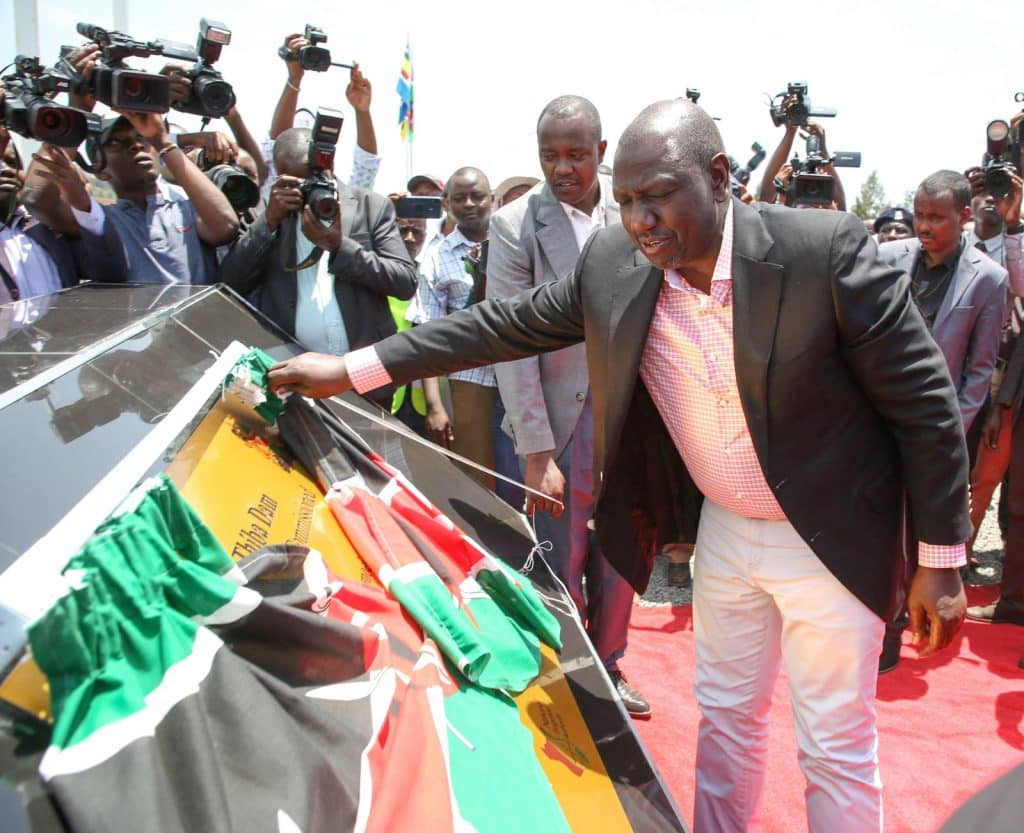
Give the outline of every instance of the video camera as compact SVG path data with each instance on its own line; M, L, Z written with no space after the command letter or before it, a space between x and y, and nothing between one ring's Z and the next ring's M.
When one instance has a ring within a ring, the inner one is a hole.
M334 163L335 151L343 122L342 112L327 108L318 108L313 127L308 155L310 174L299 187L305 204L309 206L316 217L323 222L332 222L339 212L338 193L334 172Z
M807 135L805 139L806 143L806 157L802 162L795 154L791 162L794 173L787 197L786 205L793 207L830 207L834 201L835 180L831 174L821 172L819 168L830 162L837 167L860 167L861 157L860 152L839 152L830 157L824 157L821 153L819 136Z
M754 154L745 165L741 167L736 159L729 157L731 175L741 184L746 185L749 181L751 173L762 163L766 156L766 151L758 142L754 142L751 147Z
M284 45L280 46L278 50L279 57L286 61L298 61L305 70L320 72L325 72L332 66L352 69L352 64L332 63L330 52L327 48L319 45L327 42L327 35L322 29L311 24L305 24L304 37L309 41L309 45L299 48L297 57Z
M98 130L102 124L100 118L88 112L53 102L50 97L58 92L68 92L71 82L61 73L41 65L38 59L19 55L14 60L15 72L3 77L5 89L1 123L11 131L23 136L64 147L75 148L85 140L90 130Z
M86 23L78 23L76 28L79 33L100 47L101 56L90 80L86 81L65 58L71 47L62 47L61 69L74 83L72 91L78 94L89 94L110 107L139 112L165 113L171 108L209 118L223 118L234 104L235 98L231 87L211 65L219 57L222 47L230 42L231 32L224 25L204 18L200 22L200 32L196 48L163 39L145 42L136 40L125 34ZM123 62L129 56L142 57L161 56L183 60L195 64L184 74L192 81L190 98L185 102L170 102L170 79L163 75L133 70Z
M1012 187L1011 173L1016 172L1021 162L1021 154L1024 149L1024 137L1019 126L1014 129L1004 120L993 120L986 128L987 149L983 157L982 170L984 174L985 188L994 198L1002 198L1008 195ZM1017 93L1014 100L1018 102L1024 101L1024 93Z
M774 97L769 104L772 121L776 127L786 124L794 125L805 128L809 117L835 117L837 113L836 109L820 108L814 108L807 96L809 86L804 82L789 82L785 93L780 93ZM786 104L787 99L796 98Z

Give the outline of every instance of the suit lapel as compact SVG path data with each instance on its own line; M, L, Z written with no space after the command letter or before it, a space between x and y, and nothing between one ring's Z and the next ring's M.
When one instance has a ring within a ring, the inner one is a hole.
M344 185L339 183L339 199L341 214L342 235L346 238L351 236L351 231L355 217L358 211L359 205L355 195L349 188Z
M539 195L535 220L537 224L536 239L540 248L551 267L554 279L562 278L574 269L579 253L573 228L569 218L546 184Z
M976 279L978 272L976 264L981 256L976 251L966 246L959 259L956 270L935 319L932 329L933 333L937 331L949 316L953 308L957 306L964 295Z
M733 288L733 337L736 378L742 406L756 447L764 448L767 441L765 430L767 415L768 369L775 338L782 292L783 267L763 260L773 243L759 213L734 199Z

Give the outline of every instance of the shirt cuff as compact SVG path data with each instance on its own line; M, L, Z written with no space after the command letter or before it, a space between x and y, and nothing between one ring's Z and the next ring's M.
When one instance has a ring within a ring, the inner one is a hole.
M90 210L87 212L80 211L72 206L69 206L81 230L94 235L102 235L105 223L105 215L100 205L94 198L90 197Z
M384 386L392 382L392 378L381 362L374 347L372 345L347 353L345 359L347 372L355 390L361 394Z
M923 542L919 542L918 562L920 566L932 568L959 568L966 564L966 544L946 545L934 545Z

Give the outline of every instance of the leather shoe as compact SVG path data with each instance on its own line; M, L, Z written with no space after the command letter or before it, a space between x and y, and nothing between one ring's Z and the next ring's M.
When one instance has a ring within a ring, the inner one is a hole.
M629 684L618 669L609 669L609 674L619 696L628 713L633 717L651 717L651 708L649 704L636 688Z
M668 562L667 569L666 582L669 586L686 588L692 582L690 566L687 560L682 562Z
M967 607L966 616L969 620L996 624L1001 623L1007 623L1024 626L1024 610L997 602L988 605Z
M883 639L882 648L879 658L878 674L881 675L889 672L895 669L899 663L902 638L902 632L898 631L891 632L887 630L884 635Z

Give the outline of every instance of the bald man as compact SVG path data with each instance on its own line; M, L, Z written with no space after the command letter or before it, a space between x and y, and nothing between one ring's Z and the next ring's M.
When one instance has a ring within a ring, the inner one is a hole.
M949 644L963 620L965 602L958 571L970 533L966 450L954 391L941 354L909 294L907 275L883 265L861 222L849 214L743 204L730 196L729 163L716 127L703 111L684 100L652 104L621 135L612 180L623 223L592 236L571 276L506 301L494 301L343 358L301 355L270 370L273 387L320 396L413 375L506 360L586 341L595 427L596 528L604 551L637 589L644 589L658 544L696 540L694 627L699 728L694 819L696 833L729 833L757 828L766 755L770 698L780 665L786 663L803 770L809 830L813 833L863 833L883 830L874 699L884 620L892 607L902 549L904 493L922 556L909 601L915 634L930 654Z

